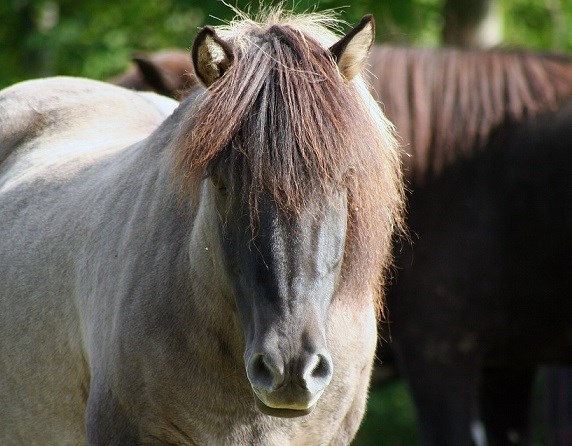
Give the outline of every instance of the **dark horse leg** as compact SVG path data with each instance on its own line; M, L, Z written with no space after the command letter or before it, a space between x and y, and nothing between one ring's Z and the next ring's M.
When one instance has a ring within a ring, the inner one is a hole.
M511 445L528 446L532 444L531 403L532 387L534 379L534 369L485 369L483 374L481 394L481 410L486 429L489 446L506 446Z
M551 367L546 370L546 392L545 413L548 430L548 446L568 446L572 445L572 369L560 367Z

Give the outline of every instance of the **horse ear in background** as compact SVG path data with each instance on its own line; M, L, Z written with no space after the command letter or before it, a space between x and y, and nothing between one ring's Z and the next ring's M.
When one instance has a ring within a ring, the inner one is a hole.
M133 54L132 59L134 65L122 74L108 80L113 84L136 90L151 91L179 100L183 99L188 95L188 91L198 83L195 76L192 62L188 52L181 50L164 50L151 54L140 52Z
M179 73L175 73L167 70L162 70L154 61L154 60L143 53L135 53L132 58L137 67L147 81L153 88L158 93L168 96L171 96L179 88L178 84L181 77Z
M208 88L226 72L230 67L234 59L233 51L229 44L223 40L218 36L213 28L209 27L204 27L198 34L194 42L192 50L192 59L196 74L205 87Z
M360 23L356 26L335 44L331 46L329 50L337 64L341 74L345 79L350 80L360 73L366 62L375 37L375 25L373 16L367 15L361 19Z

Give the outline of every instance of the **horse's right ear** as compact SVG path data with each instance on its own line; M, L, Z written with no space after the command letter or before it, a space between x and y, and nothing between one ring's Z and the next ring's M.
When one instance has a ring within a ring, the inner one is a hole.
M213 28L207 26L201 29L197 35L193 44L192 51L192 58L196 75L206 88L210 87L216 81L223 76L226 71L230 68L234 59L232 47L218 36Z

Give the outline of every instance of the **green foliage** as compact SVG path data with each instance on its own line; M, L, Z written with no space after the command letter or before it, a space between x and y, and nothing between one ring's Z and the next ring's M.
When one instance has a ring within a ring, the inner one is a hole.
M504 9L505 43L510 46L521 46L525 43L526 47L542 50L563 51L572 52L572 2L564 0L512 0L501 3Z
M154 50L167 47L189 47L190 37L205 20L205 15L202 9L186 5L182 2L163 0L124 0L112 3L95 0L65 0L53 1L39 0L17 1L0 5L0 21L9 25L0 29L0 41L5 49L0 56L0 63L3 68L0 74L0 83L4 84L16 79L57 74L64 74L103 78L124 69L129 61L132 52L138 50Z
M372 389L368 401L368 408L358 434L352 444L354 446L377 446L381 445L402 446L410 446L419 444L419 439L415 423L415 414L413 404L408 389L401 379L386 383L380 388Z
M0 4L0 88L22 79L59 74L83 76L104 79L125 69L133 51L151 51L167 48L189 48L198 28L206 23L215 24L232 18L233 11L221 1L209 0L123 0L109 3L95 0L3 0ZM443 22L443 0L332 0L323 0L318 4L311 0L287 0L285 6L298 12L307 10L337 8L348 23L356 23L365 13L373 13L376 18L378 42L438 46ZM572 52L572 2L565 0L503 0L506 43L511 45ZM231 4L243 9L257 10L260 4L253 0L230 0ZM265 6L276 2L264 1Z

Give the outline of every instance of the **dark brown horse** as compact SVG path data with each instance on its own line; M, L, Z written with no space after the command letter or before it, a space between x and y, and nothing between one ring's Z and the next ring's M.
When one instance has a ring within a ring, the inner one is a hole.
M412 157L406 159L410 184L408 222L414 239L413 248L405 246L399 256L400 272L388 300L391 337L403 372L408 380L418 409L423 445L467 445L479 418L484 422L488 444L531 444L530 411L531 386L537 367L542 364L572 364L572 309L570 265L572 214L572 63L568 58L523 52L432 50L377 47L371 55L374 88Z

